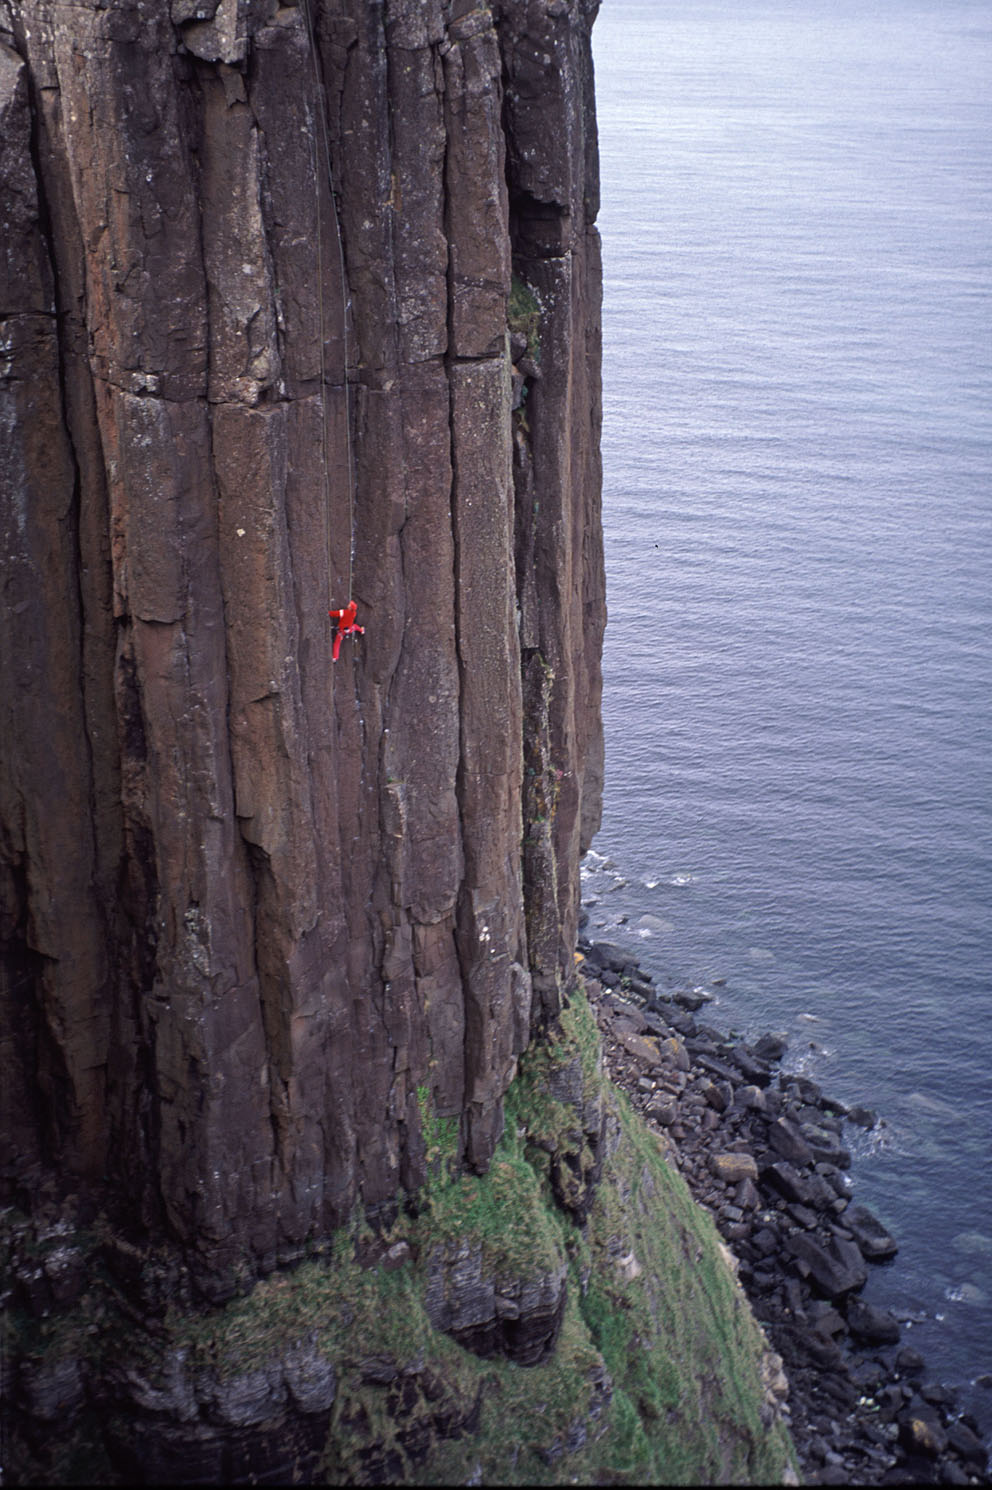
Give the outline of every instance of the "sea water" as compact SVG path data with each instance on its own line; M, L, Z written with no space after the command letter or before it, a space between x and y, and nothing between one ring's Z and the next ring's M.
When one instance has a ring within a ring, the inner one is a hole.
M790 1037L786 1066L808 1072L830 1096L875 1107L881 1122L870 1135L851 1130L854 1187L901 1241L897 1260L873 1271L865 1297L910 1317L902 1337L988 1421L992 1391L973 1383L992 1368L992 609L992 5L977 0L604 0L594 34L603 195L604 297L604 505L609 605L604 664L607 783L603 826L584 869L592 936L627 942L662 987L703 986L715 1000L699 1017L747 1035L777 1029Z

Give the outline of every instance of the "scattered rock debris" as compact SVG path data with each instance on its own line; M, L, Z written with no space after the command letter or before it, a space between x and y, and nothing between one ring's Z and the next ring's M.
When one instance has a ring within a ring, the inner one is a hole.
M900 1342L899 1320L858 1297L872 1266L895 1255L898 1244L872 1212L851 1200L844 1122L871 1127L877 1118L865 1108L850 1109L824 1095L815 1081L777 1069L787 1047L783 1036L765 1035L750 1045L701 1022L708 996L699 992L664 995L625 949L610 943L579 941L587 992L602 1033L606 1070L646 1121L667 1142L669 1162L679 1169L695 1200L709 1210L738 1263L738 1278L788 1378L790 1425L806 1485L989 1484L988 1456L977 1420L957 1407L952 1391L928 1381L922 1356Z

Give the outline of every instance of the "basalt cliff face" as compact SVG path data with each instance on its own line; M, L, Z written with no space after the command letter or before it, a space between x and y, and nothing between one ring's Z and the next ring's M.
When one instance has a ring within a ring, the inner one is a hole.
M292 1262L356 1211L384 1215L425 1179L425 1113L457 1120L459 1161L484 1173L503 1129L503 1098L527 1043L557 1017L572 972L579 856L598 820L601 767L599 650L605 615L599 515L599 264L590 32L596 0L309 0L0 0L0 175L7 224L0 279L4 595L2 837L4 1184L20 1205L52 1174L101 1190L124 1235L166 1239L181 1252L200 1298L223 1299L242 1278ZM332 663L329 611L354 596L364 628Z

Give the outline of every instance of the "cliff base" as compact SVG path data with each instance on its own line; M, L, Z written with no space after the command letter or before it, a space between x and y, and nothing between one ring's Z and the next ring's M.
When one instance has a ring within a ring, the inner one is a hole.
M452 1121L425 1114L431 1180L415 1199L401 1196L378 1232L359 1219L293 1270L272 1273L223 1306L199 1310L184 1300L183 1274L163 1253L143 1253L110 1235L98 1215L87 1228L8 1214L13 1412L7 1433L10 1482L191 1483L795 1483L792 1451L782 1414L783 1380L730 1269L714 1226L665 1159L662 1146L603 1075L598 1033L583 992L576 990L549 1040L528 1050L508 1096L506 1128L490 1171L483 1177L452 1173L457 1140Z

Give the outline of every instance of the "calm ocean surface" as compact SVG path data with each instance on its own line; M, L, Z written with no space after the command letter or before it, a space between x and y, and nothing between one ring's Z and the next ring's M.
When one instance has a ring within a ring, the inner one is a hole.
M607 805L584 882L593 935L630 943L661 985L699 985L715 993L711 1022L749 1034L780 1029L791 1039L786 1064L807 1071L833 1096L874 1106L885 1122L872 1136L851 1129L856 1194L888 1223L902 1245L894 1265L874 1270L865 1297L913 1316L903 1338L923 1352L933 1375L963 1386L992 1369L992 271L992 6L988 0L693 0L604 0L594 34L603 186L604 298L604 500L610 611L605 658ZM974 1387L963 1398L989 1422L992 1390Z

